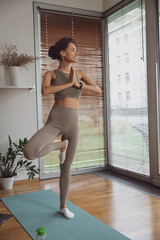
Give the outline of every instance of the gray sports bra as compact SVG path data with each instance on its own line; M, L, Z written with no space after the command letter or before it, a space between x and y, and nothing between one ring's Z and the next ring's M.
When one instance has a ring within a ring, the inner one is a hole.
M54 100L56 100L66 98L75 98L79 100L81 95L82 89L79 89L72 86L73 87L70 87L66 89L60 91L54 94ZM65 73L57 69L55 70L54 70L56 74L56 78L51 80L51 86L61 85L63 84L67 84L69 81L69 73ZM76 73L77 81L79 84L80 80L78 76L77 75Z

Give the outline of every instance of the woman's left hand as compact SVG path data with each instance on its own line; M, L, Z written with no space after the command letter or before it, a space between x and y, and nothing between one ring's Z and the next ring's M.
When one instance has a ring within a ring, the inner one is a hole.
M72 67L73 71L74 84L73 85L77 88L81 87L80 86L80 85L77 81L77 79L74 67Z

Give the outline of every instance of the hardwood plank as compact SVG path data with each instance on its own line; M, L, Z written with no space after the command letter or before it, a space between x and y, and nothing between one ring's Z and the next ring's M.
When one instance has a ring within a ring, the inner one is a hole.
M160 199L157 198L120 184L103 178L90 173L90 174L77 175L72 177L68 200L105 223L133 240L160 240ZM39 181L38 179L32 180L16 181L12 190L4 190L0 189L0 197L4 197L35 191L46 189L51 189L59 194L59 179L52 179ZM14 217L9 220L0 227L0 232L1 240L29 240L31 239ZM1 201L0 204L0 213L10 213Z

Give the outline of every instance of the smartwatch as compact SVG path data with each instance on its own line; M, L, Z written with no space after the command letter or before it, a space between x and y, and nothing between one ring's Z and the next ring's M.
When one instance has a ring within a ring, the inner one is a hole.
M82 89L83 84L84 83L80 82L80 86L79 89Z
M80 82L79 81L80 87L77 87L73 85L72 87L79 89L82 89L83 84L84 83Z

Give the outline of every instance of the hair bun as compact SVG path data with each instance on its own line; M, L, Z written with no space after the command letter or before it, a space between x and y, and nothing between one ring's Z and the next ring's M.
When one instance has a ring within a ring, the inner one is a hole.
M48 53L49 57L51 57L53 60L58 59L58 54L55 46L51 46L49 49Z

